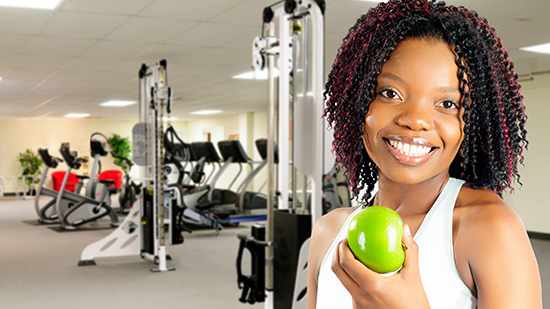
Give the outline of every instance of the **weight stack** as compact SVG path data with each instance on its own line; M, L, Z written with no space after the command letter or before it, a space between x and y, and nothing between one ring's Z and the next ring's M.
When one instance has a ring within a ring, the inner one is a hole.
M142 229L142 253L147 253L155 256L155 237L155 226L154 205L154 198L151 191L143 188L142 200L139 202L143 203L143 215L141 219Z
M274 309L292 309L295 281L300 249L302 245L311 235L311 215L292 214L285 210L274 210L274 259L273 263L274 271Z

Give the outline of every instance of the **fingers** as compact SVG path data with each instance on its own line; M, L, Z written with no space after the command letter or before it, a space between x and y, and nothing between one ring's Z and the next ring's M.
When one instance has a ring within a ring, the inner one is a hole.
M411 232L409 227L406 223L404 226L403 241L403 247L405 250L405 254L404 271L418 270L418 246L414 240Z
M342 260L341 255L341 248L343 241L337 245L337 247L335 251L335 255L332 262L332 269L335 274L352 296L355 295L360 295L361 291L360 285L354 280L350 276L347 272Z
M338 245L338 249L339 259L340 266L344 271L362 290L369 289L374 286L384 278L378 274L371 270L360 262L355 257L349 248L346 239Z

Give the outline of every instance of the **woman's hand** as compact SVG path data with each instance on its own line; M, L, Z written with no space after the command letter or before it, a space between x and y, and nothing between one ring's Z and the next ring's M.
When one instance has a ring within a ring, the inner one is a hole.
M335 256L332 265L332 269L344 286L352 296L354 309L428 309L429 305L426 295L421 282L418 263L418 247L411 235L409 227L405 225L404 229L403 246L404 244L406 258L402 269L397 273L389 277L385 277L369 269L356 259L347 244L347 239L340 242L337 248Z

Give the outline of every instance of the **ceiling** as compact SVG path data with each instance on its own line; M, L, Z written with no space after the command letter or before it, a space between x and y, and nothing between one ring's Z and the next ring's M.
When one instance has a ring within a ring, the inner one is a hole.
M275 0L65 0L56 11L48 11L6 8L0 8L0 77L0 116L31 117L57 117L69 112L88 112L94 117L128 118L137 116L137 106L117 109L99 107L98 103L111 99L136 99L138 90L137 72L141 63L150 63L163 58L168 59L170 83L177 98L174 113L178 118L189 119L189 112L201 109L220 109L230 113L267 110L266 82L235 80L231 76L249 70L251 61L251 42L260 30L261 9ZM451 0L446 3L463 5L476 10L493 24L504 41L520 73L550 70L550 56L518 51L519 47L541 43L550 42L550 19L546 16L550 9L550 0ZM374 4L352 0L328 0L326 18L326 38L327 64L331 63L341 40L355 20Z

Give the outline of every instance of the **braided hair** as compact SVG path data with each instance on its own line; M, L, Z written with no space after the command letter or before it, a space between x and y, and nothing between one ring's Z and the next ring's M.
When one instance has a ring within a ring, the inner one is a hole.
M472 187L492 190L500 195L506 190L512 191L514 178L521 186L517 163L524 164L524 151L528 148L527 133L525 126L527 118L517 74L507 52L492 26L475 12L463 7L449 6L440 1L418 0L390 0L371 9L352 26L339 49L326 83L324 116L334 131L333 147L337 161L345 167L353 195L357 198L363 189L367 191L362 200L368 200L378 178L378 169L368 155L362 143L365 116L371 102L375 99L377 78L392 52L401 41L407 38L432 38L444 41L451 47L458 70L459 87L464 114L464 141L449 169L450 176L463 179Z

